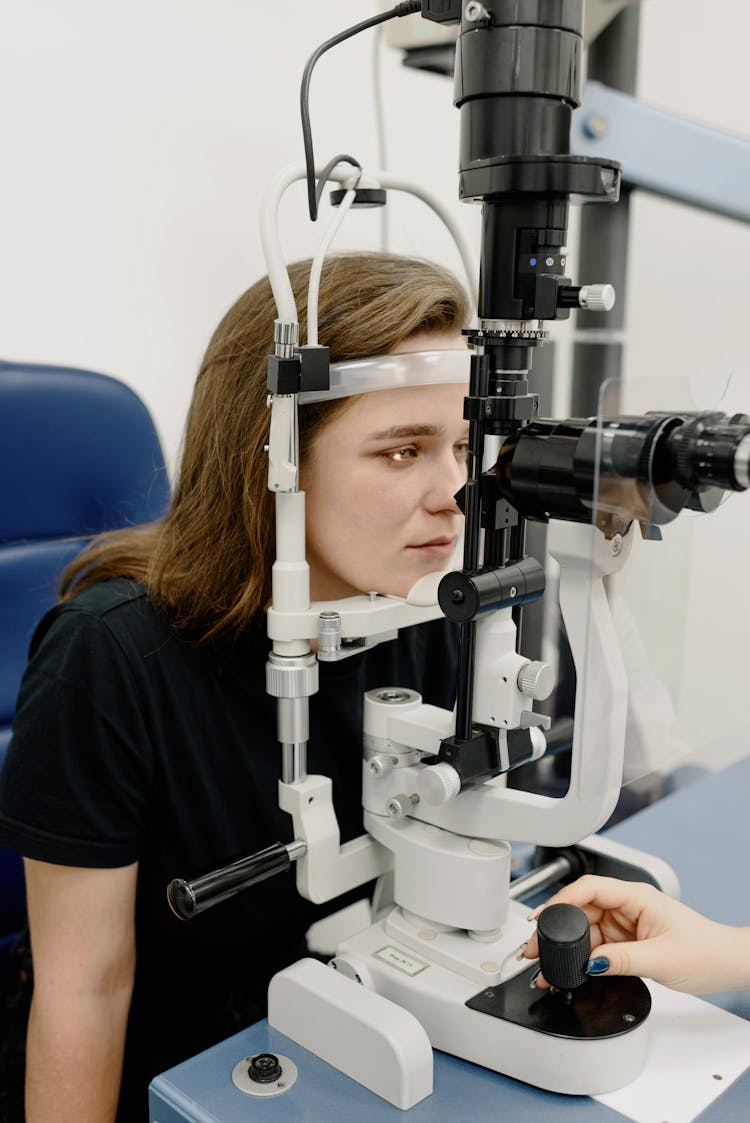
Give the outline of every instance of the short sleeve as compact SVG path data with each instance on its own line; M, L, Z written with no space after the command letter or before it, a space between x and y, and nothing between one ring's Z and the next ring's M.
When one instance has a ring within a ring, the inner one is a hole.
M21 686L11 742L0 779L0 844L31 858L58 864L102 868L126 865L138 859L147 834L153 772L152 745L145 722L137 661L130 657L104 618L78 610L56 610L30 661Z

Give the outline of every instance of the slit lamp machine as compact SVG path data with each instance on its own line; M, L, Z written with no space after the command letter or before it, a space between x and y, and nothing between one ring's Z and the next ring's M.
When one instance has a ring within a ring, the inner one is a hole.
M529 989L530 966L513 955L529 932L521 897L587 871L646 881L676 895L676 877L665 863L594 836L615 808L622 781L627 685L604 584L626 564L636 532L653 538L684 509L710 511L724 493L750 486L750 417L709 412L542 420L529 380L534 352L547 337L546 325L578 308L609 310L615 295L608 283L576 285L565 273L570 201L614 205L619 198L620 168L613 160L570 155L571 117L580 100L582 0L415 0L349 29L318 48L308 63L301 90L306 163L280 172L267 193L262 216L263 247L279 312L268 376L270 398L269 487L275 492L277 551L268 621L267 689L276 699L283 766L278 801L291 818L293 842L275 844L222 870L169 886L170 904L185 919L294 864L300 894L320 903L379 878L370 926L342 940L329 966L307 958L275 975L269 990L269 1023L400 1108L410 1108L432 1092L432 1047L550 1090L574 1094L603 1094L634 1080L646 1060L650 993L639 979L586 977L590 945L585 915L564 905L541 914L539 958L551 991ZM373 593L332 603L310 603L305 546L305 496L298 486L297 405L331 396L456 378L456 352L416 354L331 366L317 338L317 291L324 255L348 210L409 190L438 212L457 244L478 309L468 336L470 369L464 416L470 422L468 479L459 499L465 526L461 568L421 579L405 599ZM311 71L320 54L365 27L415 12L439 21L458 23L454 101L461 113L459 196L483 207L478 289L470 250L451 216L431 193L385 170L366 171L348 154L315 167L307 99ZM455 711L428 706L407 684L385 684L364 698L363 836L341 846L328 777L307 775L308 698L317 691L318 661L344 659L441 613L457 623L459 640ZM577 673L569 790L562 799L506 787L507 772L546 753L549 719L532 708L554 688L553 669L517 651L518 613L545 592L545 566L525 553L526 520L548 522L548 549L560 566L559 599ZM308 339L300 346L297 311L280 249L276 212L284 191L305 178L313 220L325 185L333 182L334 217L313 260L308 299ZM511 842L535 844L539 867L511 882ZM256 1058L261 1090L276 1059ZM235 1083L253 1093L246 1063L235 1072Z

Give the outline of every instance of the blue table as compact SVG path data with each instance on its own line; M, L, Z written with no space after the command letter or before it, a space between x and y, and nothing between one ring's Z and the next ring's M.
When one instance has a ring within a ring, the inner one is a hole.
M586 1097L571 1097L539 1090L439 1052L435 1054L434 1089L432 1096L407 1112L399 1111L278 1033L263 1021L157 1077L150 1087L150 1118L153 1123L237 1123L248 1120L291 1123L379 1123L397 1119L407 1123L541 1123L546 1120L562 1123L615 1123L624 1117ZM748 860L750 856L750 762L749 758L720 773L708 775L608 831L608 837L654 854L670 862L681 880L684 901L722 922L747 925L750 915ZM299 1068L298 1082L285 1095L255 1101L232 1087L230 1073L241 1058L262 1052L279 1053L291 1058ZM750 1068L699 1116L700 1123L746 1123L750 1118ZM750 1020L750 992L709 996L716 1004Z

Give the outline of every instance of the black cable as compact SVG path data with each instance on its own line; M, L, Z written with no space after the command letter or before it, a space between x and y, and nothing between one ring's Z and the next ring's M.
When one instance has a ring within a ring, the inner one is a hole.
M327 175L338 162L349 163L356 167L360 167L359 163L350 156L346 155L337 156L326 165L326 175L321 177L320 181L316 186L312 136L309 109L309 88L312 71L318 60L326 51L358 33L392 19L421 12L421 0L407 0L390 10L361 22L336 35L319 46L308 59L303 73L300 92L300 105L306 168L309 212L312 222L317 220L319 200L324 189Z

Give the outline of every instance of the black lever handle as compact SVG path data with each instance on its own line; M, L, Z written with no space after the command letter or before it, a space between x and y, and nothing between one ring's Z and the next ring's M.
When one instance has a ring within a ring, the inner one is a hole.
M178 918L188 920L203 911L230 898L245 889L273 875L287 871L293 860L303 856L306 849L303 843L296 842L288 845L277 842L262 850L238 860L222 868L203 875L191 881L176 878L168 885L167 894L169 906Z

